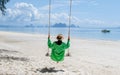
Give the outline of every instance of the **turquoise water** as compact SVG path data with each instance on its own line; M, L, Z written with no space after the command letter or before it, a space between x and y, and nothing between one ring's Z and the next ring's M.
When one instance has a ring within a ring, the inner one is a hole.
M79 38L94 39L110 40L120 40L120 29L118 28L107 28L112 32L108 33L103 33L100 31L104 28L71 28L71 37ZM2 27L1 26L0 31L6 31L21 32L26 33L41 34L48 34L48 28L42 27L32 27L34 28L30 27ZM68 28L51 28L51 35L56 35L60 33L65 35L63 36L67 36L68 34Z

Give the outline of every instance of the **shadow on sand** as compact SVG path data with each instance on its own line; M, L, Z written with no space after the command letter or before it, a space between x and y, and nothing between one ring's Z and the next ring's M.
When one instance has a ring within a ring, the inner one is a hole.
M11 60L22 61L29 61L29 59L25 57L20 57L18 56L19 57L15 56L10 55L12 54L14 55L14 53L21 53L17 51L13 51L4 49L0 49L0 60L9 60L7 61Z
M4 49L0 49L0 53L21 53L17 51L13 51Z
M36 71L38 71L42 73L46 73L46 72L50 73L63 72L65 71L63 70L55 70L55 67L49 68L46 67L41 69L36 69Z
M0 56L0 60L9 60L7 61L11 60L22 61L26 61L30 60L24 57L19 57L11 56L5 55L7 56Z

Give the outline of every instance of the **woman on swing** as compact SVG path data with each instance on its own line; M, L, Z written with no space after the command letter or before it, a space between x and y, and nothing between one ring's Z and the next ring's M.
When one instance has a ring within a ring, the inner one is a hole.
M68 35L68 39L67 43L62 42L63 38L63 35L62 34L58 34L57 38L56 36L57 41L55 41L52 43L51 44L50 35L48 35L48 47L52 49L51 54L50 56L52 60L57 62L58 64L59 61L63 61L64 59L65 53L65 49L69 48L70 46L70 38ZM69 57L69 52L68 55Z

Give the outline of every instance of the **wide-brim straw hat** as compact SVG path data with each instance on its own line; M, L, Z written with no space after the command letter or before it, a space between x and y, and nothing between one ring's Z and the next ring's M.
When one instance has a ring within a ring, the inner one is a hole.
M62 34L58 34L56 38L56 39L61 40L63 39L63 35Z

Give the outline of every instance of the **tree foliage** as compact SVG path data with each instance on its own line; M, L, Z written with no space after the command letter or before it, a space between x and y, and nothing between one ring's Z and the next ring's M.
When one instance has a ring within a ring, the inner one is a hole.
M6 10L5 12L6 8L5 4L9 2L11 0L0 0L0 10L4 16L6 12Z

